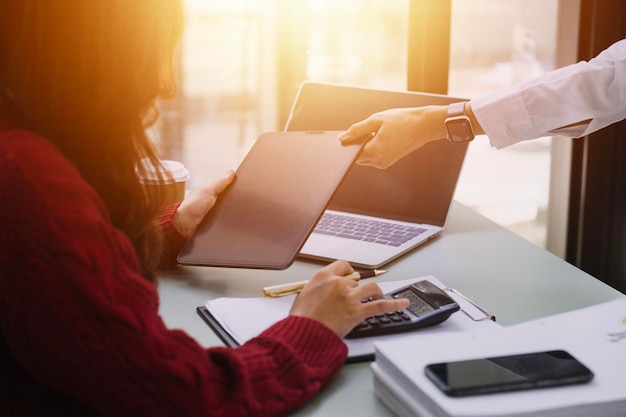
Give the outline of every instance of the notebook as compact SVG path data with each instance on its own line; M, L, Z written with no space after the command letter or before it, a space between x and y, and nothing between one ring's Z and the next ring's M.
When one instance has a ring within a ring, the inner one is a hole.
M348 260L355 267L378 268L438 236L444 228L468 144L453 144L445 140L431 142L384 170L357 165L352 168L332 198L322 218L300 251L301 257L326 261L338 259ZM336 84L307 81L300 85L285 127L286 131L327 130L343 130L376 112L390 108L413 107L434 104L446 104L464 99L426 93L391 91ZM347 229L340 227L341 222L349 223ZM351 236L353 232L362 236Z
M269 269L285 269L292 263L323 212L327 204L360 150L360 145L342 147L337 138L338 132L317 132L269 132L259 137L237 169L235 180L218 198L217 202L178 256L178 263L191 265Z

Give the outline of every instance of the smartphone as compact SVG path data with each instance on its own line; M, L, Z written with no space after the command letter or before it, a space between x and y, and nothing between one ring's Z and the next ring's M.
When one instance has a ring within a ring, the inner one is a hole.
M460 310L460 306L447 294L443 290L427 280L422 280L385 294L385 298L391 299L406 298L410 299L410 305L405 309L378 315L368 318L354 328L346 337L355 338L384 335L410 331L439 324L446 320L455 312Z
M529 353L441 363L430 364L425 367L425 374L437 387L447 395L455 397L548 387L584 383L591 381L593 377L593 372L565 350L554 350Z

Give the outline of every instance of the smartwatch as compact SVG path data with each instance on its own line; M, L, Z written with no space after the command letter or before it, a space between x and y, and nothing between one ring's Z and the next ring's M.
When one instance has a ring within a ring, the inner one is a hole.
M457 102L455 103L449 104L448 109L447 116L444 123L447 133L448 140L453 143L463 143L471 141L475 138L475 135L469 118L464 112L465 102Z

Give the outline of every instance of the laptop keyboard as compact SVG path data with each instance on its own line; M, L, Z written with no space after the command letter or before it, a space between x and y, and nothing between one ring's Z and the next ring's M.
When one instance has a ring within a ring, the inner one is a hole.
M315 228L313 232L369 242L397 247L426 231L427 229L375 220L348 216L325 212Z

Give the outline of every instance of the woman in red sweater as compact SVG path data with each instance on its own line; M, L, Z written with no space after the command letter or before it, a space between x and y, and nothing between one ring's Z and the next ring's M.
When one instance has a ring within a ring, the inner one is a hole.
M289 316L240 348L203 348L182 331L167 329L158 314L158 297L153 280L154 272L169 262L214 203L217 195L232 181L232 173L192 193L183 203L162 209L163 196L142 189L134 168L143 157L158 163L159 157L144 129L156 118L155 99L173 91L171 59L182 30L182 0L0 0L0 243L0 410L0 416L76 415L125 416L283 416L306 402L336 374L347 356L342 337L366 316L405 307L407 300L386 301L375 283L360 285L341 277L353 269L341 260L321 269L296 299ZM375 297L372 303L361 304L362 298Z

